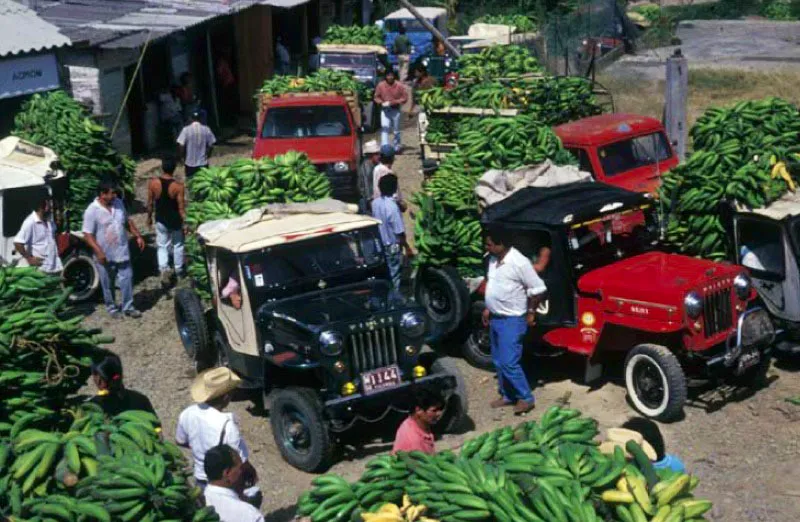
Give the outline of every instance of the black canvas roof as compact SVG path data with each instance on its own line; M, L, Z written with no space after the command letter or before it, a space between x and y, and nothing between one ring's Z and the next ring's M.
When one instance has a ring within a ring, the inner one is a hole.
M595 218L607 213L643 204L649 201L644 195L607 184L593 183L578 183L546 188L528 187L518 191L507 198L486 208L483 213L481 221L485 224L496 224L523 225L538 224L549 227L564 226Z

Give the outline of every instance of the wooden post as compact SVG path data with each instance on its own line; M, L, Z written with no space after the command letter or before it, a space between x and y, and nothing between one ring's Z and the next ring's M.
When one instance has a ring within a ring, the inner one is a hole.
M212 111L214 117L215 125L218 130L221 130L219 110L217 103L217 97L216 86L212 53L212 49L210 33L210 28L207 27L206 33L207 61L208 70L209 70L210 87Z
M664 119L665 128L668 136L681 162L685 160L687 149L688 134L687 115L688 81L688 66L686 58L682 56L681 50L677 49L673 55L666 60L666 85Z

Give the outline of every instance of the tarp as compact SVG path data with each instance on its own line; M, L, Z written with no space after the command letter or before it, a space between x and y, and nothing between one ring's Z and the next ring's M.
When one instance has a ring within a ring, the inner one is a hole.
M558 166L548 160L539 165L521 167L512 171L494 170L489 170L479 179L475 191L481 211L491 205L507 198L516 192L527 187L536 187L543 188L560 186L575 183L592 182L592 177L590 173L582 171L573 166Z

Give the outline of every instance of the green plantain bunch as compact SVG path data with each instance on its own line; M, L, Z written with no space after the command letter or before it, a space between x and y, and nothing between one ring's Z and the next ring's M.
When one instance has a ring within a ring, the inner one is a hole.
M56 153L68 177L68 186L66 208L70 217L70 227L74 230L80 230L84 209L96 198L99 181L105 177L110 177L123 189L126 198L133 197L135 164L130 158L117 152L105 127L94 122L87 110L63 91L55 91L45 94L36 94L24 103L15 120L14 135L38 145L50 148Z
M514 33L521 33L534 32L537 28L536 22L528 16L519 14L487 14L479 18L476 22L490 24L495 24L511 26L515 28Z
M462 55L458 61L458 71L461 79L472 79L489 80L497 78L509 78L532 73L541 73L543 69L535 58L527 48L516 45L496 45L485 48L478 53Z
M800 161L800 111L787 101L777 98L767 98L762 100L742 101L728 108L710 108L700 117L690 132L695 150L685 162L663 176L659 196L666 214L668 241L684 253L719 260L729 258L731 242L719 216L720 204L724 200L751 208L764 207L795 187L800 171L797 166Z
M293 92L315 92L340 91L357 93L359 100L363 103L371 101L373 97L373 90L357 80L350 73L329 69L321 69L306 77L284 76L279 75L265 81L259 91L260 94L278 95Z
M360 45L384 45L385 37L383 30L379 27L375 25L361 26L351 26L331 25L326 31L322 39L322 43L329 44Z

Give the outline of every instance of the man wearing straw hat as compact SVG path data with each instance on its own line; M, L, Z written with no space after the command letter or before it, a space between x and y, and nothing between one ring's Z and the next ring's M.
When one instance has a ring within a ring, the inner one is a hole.
M655 469L668 469L674 472L685 473L686 469L684 464L677 456L667 453L663 437L657 424L649 419L638 417L631 417L621 427L607 429L606 440L601 443L599 448L603 453L613 454L615 446L619 446L624 450L628 441L636 442L642 449L647 458L652 462Z
M224 412L231 400L233 393L238 387L242 380L228 368L221 367L208 370L198 375L191 387L191 395L196 404L188 407L180 415L175 437L177 444L191 449L194 463L194 476L198 486L204 489L208 482L204 466L205 455L212 448L221 444L225 444L236 450L244 464L245 472L251 474L250 482L254 483L256 478L255 470L247 460L249 453L233 414Z
M360 197L359 210L361 214L370 214L370 203L373 198L373 173L380 161L380 147L376 140L371 140L363 145L363 153L364 159L359 167L358 178L358 185Z

